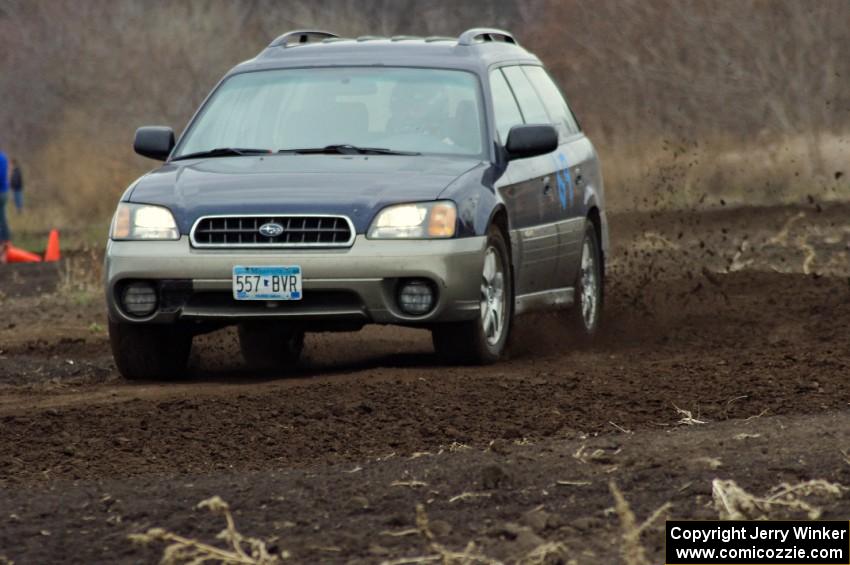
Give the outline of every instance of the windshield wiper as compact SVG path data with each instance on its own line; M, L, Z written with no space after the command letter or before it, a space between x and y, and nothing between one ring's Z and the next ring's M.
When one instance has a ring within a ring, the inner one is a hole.
M172 161L195 158L211 157L240 156L262 154L270 154L271 150L265 149L242 148L224 147L209 150L191 153L178 156L172 159Z
M336 144L318 148L281 149L278 153L315 154L342 154L346 155L363 154L388 155L398 155L413 156L420 155L422 153L405 151L397 151L384 148L364 147L360 147L349 144Z

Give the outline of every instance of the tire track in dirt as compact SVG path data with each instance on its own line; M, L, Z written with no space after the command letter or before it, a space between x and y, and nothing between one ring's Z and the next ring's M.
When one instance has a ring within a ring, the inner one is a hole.
M202 368L189 384L107 387L70 394L43 395L22 403L19 395L1 403L0 478L4 483L135 475L151 472L196 472L226 468L250 470L336 463L391 453L408 454L458 442L481 447L496 439L535 440L616 431L611 423L637 432L677 422L676 407L686 408L703 420L717 421L761 414L800 414L844 407L850 399L846 386L850 309L846 283L833 279L773 274L736 273L719 277L706 299L692 300L688 280L656 284L657 300L666 300L670 310L639 322L614 303L605 338L589 350L572 349L556 315L526 321L507 361L493 367L442 367L429 354L411 353L395 357L396 367L385 356L367 359L367 367L305 379L234 383L229 372L221 383Z

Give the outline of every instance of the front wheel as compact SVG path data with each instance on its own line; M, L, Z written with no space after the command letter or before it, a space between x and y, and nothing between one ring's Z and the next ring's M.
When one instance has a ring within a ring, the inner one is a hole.
M473 321L445 324L432 328L432 339L437 354L446 361L474 364L490 364L498 361L503 351L509 335L513 313L513 302L512 281L507 244L501 231L492 225L488 232L487 242L482 269L480 290L480 314L478 319Z
M124 324L110 321L108 325L111 348L116 365L121 375L127 380L153 379L160 380L175 380L184 377L192 343L192 334L181 328L167 325L147 324Z
M603 279L601 253L599 242L594 224L588 220L582 244L580 266L575 285L575 304L569 315L571 325L581 339L589 340L594 337L599 327L603 303Z

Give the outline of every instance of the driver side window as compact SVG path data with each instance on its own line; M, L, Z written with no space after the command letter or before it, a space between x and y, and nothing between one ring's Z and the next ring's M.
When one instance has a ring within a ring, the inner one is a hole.
M523 120L515 98L501 70L495 68L490 74L490 82L496 128L498 133L499 141L504 145L507 141L508 133L513 126L522 124Z

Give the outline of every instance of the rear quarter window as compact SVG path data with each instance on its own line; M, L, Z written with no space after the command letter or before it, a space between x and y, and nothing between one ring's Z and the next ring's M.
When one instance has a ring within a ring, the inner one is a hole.
M546 71L540 66L524 66L523 70L542 101L553 123L559 131L559 135L562 139L578 133L580 129L566 101L557 86Z
M502 69L519 104L525 123L530 124L543 124L552 122L539 96L520 67L516 66L506 67Z

